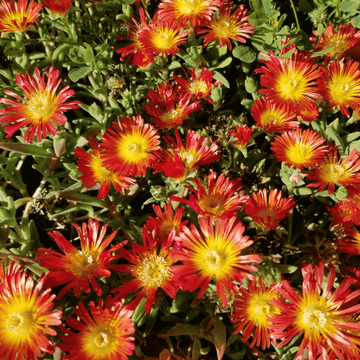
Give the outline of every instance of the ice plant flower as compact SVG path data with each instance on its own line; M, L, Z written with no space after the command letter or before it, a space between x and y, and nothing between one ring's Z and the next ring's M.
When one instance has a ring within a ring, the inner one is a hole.
M101 298L97 306L90 300L89 309L91 311L87 311L83 303L79 302L78 307L73 309L77 318L67 317L66 324L77 331L74 332L64 326L59 327L66 333L59 338L64 341L57 345L61 350L70 354L64 356L64 360L81 360L85 359L102 360L128 360L128 355L132 355L135 346L134 342L135 338L131 335L135 333L135 329L131 317L133 312L124 306L124 300L116 302L109 295L105 304Z
M250 129L247 125L241 125L243 126L236 125L236 130L233 129L229 130L229 135L233 137L235 139L229 143L233 144L232 145L239 149L245 148L251 139L252 134L254 131L254 129Z
M270 133L277 132L282 132L291 130L295 128L299 127L300 124L297 120L295 111L290 111L287 106L283 106L279 107L276 103L269 100L263 97L259 100L256 100L255 103L252 107L252 114L255 121L257 127L262 128L266 131Z
M323 292L321 288L324 276L324 266L321 262L313 268L311 264L302 265L303 284L302 289L302 296L293 290L288 281L282 279L281 286L277 289L286 299L285 303L274 299L269 301L282 311L279 315L269 317L268 319L272 324L268 327L273 330L271 338L280 340L279 347L285 346L297 335L303 334L303 339L294 360L302 360L305 349L308 350L308 360L317 360L320 354L326 360L331 349L338 358L344 360L353 358L352 350L357 348L356 344L359 340L360 324L348 322L346 318L353 315L358 315L360 305L351 305L351 301L360 291L351 291L350 286L356 281L348 276L342 281L337 289L331 293L335 278L335 270L331 267Z
M121 175L120 173L110 171L102 164L101 153L97 140L95 139L88 138L89 143L91 148L90 152L87 152L83 149L79 147L76 148L74 153L78 160L77 164L79 172L83 174L77 179L82 181L82 186L87 186L89 189L100 183L100 186L97 199L100 200L107 196L112 183L115 189L115 190L125 195L125 190L135 183L135 179Z
M27 275L24 269L16 269L13 271L6 271L0 284L0 358L4 360L34 360L42 357L44 352L53 354L55 350L53 345L46 335L57 336L57 332L49 326L57 326L61 324L62 310L50 311L54 305L53 301L57 295L50 295L51 289L44 289L45 275L42 275L35 285L32 275Z
M218 10L217 5L220 3L216 0L162 0L159 6L159 16L166 22L172 21L176 20L181 26L185 26L189 19L194 27L201 26L205 22L211 20L214 12Z
M317 119L319 115L319 111L317 105L315 104L312 106L307 108L301 109L303 108L298 108L297 110L297 114L296 114L299 118L300 116L303 121L312 121Z
M339 107L341 114L351 117L348 108L350 106L354 111L360 106L360 76L359 63L349 60L346 62L337 60L330 63L328 67L323 68L323 76L318 81L318 88L325 101L329 102L329 110Z
M280 161L284 161L287 166L293 166L294 169L301 169L319 164L328 152L328 145L322 145L325 141L325 139L317 133L309 129L303 131L299 128L290 132L283 133L281 136L277 136L271 145L271 149L274 153L275 157Z
M66 119L63 113L70 109L79 108L80 101L64 102L76 92L69 90L69 86L64 87L57 95L56 91L61 82L58 78L60 73L52 67L49 70L47 83L45 83L45 75L41 76L38 68L36 66L35 71L35 76L31 76L26 72L25 76L19 73L17 75L17 80L16 84L22 89L27 99L25 99L13 92L6 89L4 90L5 94L9 95L20 101L16 101L1 97L0 102L12 106L0 110L0 120L1 126L6 127L5 131L10 138L16 131L24 127L28 127L24 135L24 139L31 143L36 133L37 142L41 142L46 136L48 131L51 135L56 135L56 128L55 124L66 125Z
M154 63L155 57L155 56L153 53L149 53L140 49L140 50L135 53L132 60L132 63L137 66L142 70L144 70L148 69L149 65L152 63Z
M328 193L331 194L335 191L335 184L347 188L356 185L360 183L360 158L358 153L357 155L357 149L353 149L349 155L344 160L338 159L338 152L337 147L330 144L328 154L319 165L313 167L314 171L303 171L307 174L307 178L311 181L315 181L305 186L308 187L318 187L318 191L323 191L328 185Z
M316 84L317 79L321 76L321 71L315 63L306 55L295 51L289 59L281 58L271 52L268 54L260 53L268 60L263 62L267 64L254 72L261 73L260 84L266 89L260 89L259 92L265 94L266 98L274 102L277 108L281 108L288 107L290 111L299 109L310 108L316 105L316 100L322 101L322 99Z
M360 225L360 217L357 215L360 215L360 203L349 198L345 200L340 200L340 201L330 208L331 207L326 207L330 214L331 218L329 219L333 225L339 225L346 228L349 228L356 224L356 225Z
M171 257L177 261L181 261L183 263L174 266L174 276L179 279L183 290L192 292L200 288L196 298L200 299L205 293L214 277L216 281L216 293L226 307L227 303L226 291L233 291L238 294L238 288L233 281L243 284L244 277L253 281L254 277L250 272L254 272L258 269L249 263L260 263L262 260L259 255L241 255L241 251L250 246L253 242L248 236L244 236L245 227L243 223L236 220L236 217L228 218L218 218L214 226L213 219L210 215L209 217L199 218L199 223L202 233L192 224L181 233L178 238L182 246L178 248L174 248L171 253Z
M197 101L190 104L191 96L177 86L174 89L175 83L163 82L154 89L150 90L146 97L151 103L144 106L144 110L152 117L152 121L160 128L170 128L182 124L184 119L191 113L200 109L200 101Z
M90 284L98 296L102 296L102 291L95 278L103 276L108 277L111 275L109 268L112 258L112 250L105 250L117 233L117 230L113 232L104 240L106 232L107 226L103 226L98 237L99 226L99 222L89 219L88 225L84 222L81 229L77 224L73 224L77 231L80 238L80 242L81 250L79 250L71 243L58 231L49 234L56 242L59 247L64 253L64 255L52 250L44 248L39 248L35 260L40 262L40 266L50 270L47 276L46 285L50 287L54 287L68 284L57 294L57 299L61 298L73 288L75 297L80 296L82 288L87 294L91 291ZM125 245L125 241L117 246L121 246Z
M153 164L154 173L163 172L165 176L172 178L178 181L182 181L185 179L189 172L197 170L200 165L205 165L215 161L222 156L216 153L218 146L215 141L212 144L210 138L198 137L196 132L192 130L187 131L187 135L186 146L184 147L178 131L175 129L176 141L169 136L163 140L170 146L170 150L164 149L156 153L157 158L157 162Z
M245 213L251 217L256 224L265 230L274 230L278 226L280 221L286 217L290 216L289 212L295 205L295 201L290 198L282 198L282 191L275 189L270 190L269 197L265 188L257 192L252 194L252 196L248 196L244 206Z
M112 122L113 130L109 127L107 129L108 133L103 134L101 146L101 157L103 164L111 171L120 173L124 176L131 175L135 177L145 175L146 169L155 159L153 152L160 148L159 136L155 128L149 124L144 124L144 120L140 114L139 116L127 117L119 119L120 125L116 122Z
M248 10L244 8L243 4L239 5L233 13L231 14L233 3L232 1L226 5L224 1L220 3L219 11L219 15L214 15L210 21L203 25L209 29L202 29L197 31L197 34L206 34L204 37L204 46L208 45L211 42L219 39L220 48L227 45L229 50L232 50L231 39L235 40L244 44L248 38L249 40L254 32L255 28L249 24Z
M177 82L187 93L191 94L193 99L203 99L207 101L212 104L216 104L210 99L212 89L212 85L217 86L221 83L218 81L212 82L213 76L212 72L204 67L203 66L199 75L197 75L197 70L195 66L191 72L190 77L191 75L191 81L189 78L187 73L185 72L188 81L185 80L175 75L172 76Z
M338 251L353 255L360 255L360 235L359 231L351 228L346 228L344 232L345 236L346 237L339 241L338 246Z
M160 241L150 234L144 229L142 233L143 237L143 244L142 246L133 242L131 251L121 248L116 258L123 258L128 261L128 264L111 265L111 269L130 274L133 278L128 282L110 291L118 293L113 300L121 299L134 292L140 290L136 296L127 306L130 310L134 310L138 305L142 298L146 297L145 308L145 313L149 313L154 303L157 292L161 288L172 298L174 298L179 289L176 279L173 274L173 265L176 261L170 257L169 250L173 243L175 235L175 229L172 230L166 242Z
M157 17L154 22L150 25L144 28L138 32L138 38L142 46L142 50L150 53L154 53L165 56L170 55L174 55L181 50L178 47L186 41L189 33L186 31L179 32L183 29L181 25L176 21L169 22L161 21Z
M42 2L45 7L49 9L57 15L61 17L67 14L73 1L74 0L42 0Z
M227 178L221 173L219 177L213 170L210 170L208 178L207 187L205 188L199 179L195 178L192 180L195 182L197 189L188 186L189 189L193 191L196 195L191 194L188 200L174 196L169 197L171 201L177 201L186 204L195 210L197 214L204 216L211 216L214 218L226 217L228 218L236 216L236 210L240 208L242 203L244 203L246 198L242 193L234 194L241 189L240 178L235 179L233 181Z
M243 330L242 334L244 341L248 341L253 333L253 336L250 347L262 345L262 350L271 346L270 335L271 332L268 328L269 323L268 316L272 316L280 314L280 310L269 301L273 299L278 299L280 295L276 289L276 286L271 286L267 287L262 284L262 278L260 277L257 285L255 280L249 282L247 291L244 287L240 288L241 293L237 295L237 300L235 306L234 314L230 316L231 322L235 324L236 329L233 334L237 334Z
M2 0L0 4L0 32L7 32L5 33L18 32L16 31L22 32L28 29L33 23L37 21L42 7L42 3L37 3L33 0L31 0L28 4L28 0L19 0L16 2L13 0L8 1L6 0Z

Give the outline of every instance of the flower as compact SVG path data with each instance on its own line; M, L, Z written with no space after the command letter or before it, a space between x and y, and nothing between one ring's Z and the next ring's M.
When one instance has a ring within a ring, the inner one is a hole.
M56 128L54 123L62 125L66 124L66 119L63 113L70 109L79 108L80 101L64 102L76 92L69 90L69 86L64 87L57 95L56 90L60 84L61 80L57 81L59 76L59 71L51 67L48 74L48 80L46 84L44 76L40 76L39 68L35 67L35 77L31 76L26 72L25 76L19 73L17 75L17 80L16 84L23 90L27 100L13 92L6 89L4 90L5 94L12 96L21 101L16 101L5 98L0 98L0 103L7 104L12 106L0 110L0 118L1 126L4 126L7 137L11 137L16 131L24 127L28 126L23 138L31 143L36 132L37 135L37 141L40 142L46 137L48 132L52 135L56 135Z
M319 115L319 111L317 106L315 103L314 105L308 108L304 108L304 109L299 108L297 109L297 113L296 115L302 119L304 121L311 121L316 120Z
M161 55L174 55L181 50L177 47L182 44L187 40L188 32L184 31L180 32L182 30L182 26L176 21L168 22L164 21L160 21L158 17L157 17L154 22L150 25L144 28L138 32L138 38L142 46L143 51L154 53Z
M319 265L303 264L302 268L303 282L302 297L292 289L288 281L282 279L281 286L277 289L286 299L285 303L274 299L269 301L282 311L279 315L269 317L268 319L272 324L268 326L273 332L270 338L282 340L277 346L281 347L289 343L296 335L304 334L303 339L294 360L302 360L305 349L307 349L309 360L317 360L319 355L328 358L327 354L331 349L339 359L352 358L352 350L357 348L355 344L358 340L358 333L360 329L360 324L348 322L345 317L359 314L359 305L352 306L350 302L359 291L353 293L349 287L356 281L347 275L337 289L331 294L335 278L335 270L331 268L323 292L321 288L324 276L324 267L321 261Z
M56 331L48 326L57 326L61 324L62 310L50 311L54 305L53 301L56 295L50 295L51 289L44 290L45 275L42 275L35 285L32 275L27 275L24 269L19 269L17 263L12 270L6 271L0 282L0 337L1 341L0 352L0 358L4 360L34 360L42 356L44 352L54 354L54 347L52 343L46 335L56 336Z
M356 201L349 198L345 200L341 200L332 207L326 207L332 217L329 219L333 225L339 225L345 227L351 227L356 224L360 224L360 219L358 216L360 213L360 204Z
M245 148L251 139L252 134L254 131L254 129L250 129L247 125L241 125L243 126L236 125L236 131L232 129L230 130L229 131L229 135L237 139L233 141L231 141L231 144L239 149Z
M252 34L254 33L255 27L250 25L248 21L249 17L247 16L248 10L244 8L244 5L239 5L232 15L231 13L233 2L231 1L227 6L224 2L220 3L219 12L219 16L214 15L205 25L208 29L202 29L196 32L199 34L207 33L204 37L204 46L208 45L211 42L219 39L220 47L227 45L229 50L232 50L230 39L232 39L242 43L246 43L246 39L250 39Z
M266 188L252 194L252 196L248 196L244 206L244 210L253 220L259 226L264 229L273 230L278 226L280 221L286 217L290 216L289 212L295 205L295 201L290 198L282 198L282 191L275 189L271 190L268 197Z
M328 187L328 193L331 194L335 191L335 184L343 186L346 188L360 183L360 173L358 172L360 169L360 158L357 153L357 149L353 149L349 155L344 160L338 159L337 152L338 154L337 147L330 144L328 154L321 163L313 167L315 171L304 171L307 175L308 180L315 181L305 186L308 187L318 187L318 191L323 191L327 185Z
M42 8L42 4L34 2L34 0L31 0L29 4L27 0L19 0L16 2L13 0L8 1L2 0L0 4L0 32L10 33L19 31L22 32L28 29L32 24L38 20L39 15Z
M159 5L159 16L166 22L172 21L176 20L183 28L190 19L194 27L203 25L202 24L206 21L211 19L214 13L217 9L218 1L216 0L163 0Z
M218 178L216 172L210 169L208 180L207 189L202 185L200 180L196 178L193 179L197 187L197 190L188 186L189 189L196 193L196 198L192 193L188 200L173 196L169 197L171 201L177 201L186 204L195 210L197 214L204 216L212 216L213 218L226 217L228 218L236 216L236 210L240 208L242 203L245 201L246 197L242 196L243 192L235 195L233 194L241 189L240 178L231 181L222 174Z
M47 276L46 285L52 287L68 284L56 295L58 300L73 288L75 297L79 297L82 289L87 293L91 292L89 282L98 296L102 296L102 291L95 278L102 276L109 277L111 273L109 272L110 261L114 259L111 254L112 250L105 250L117 233L117 230L113 232L104 240L107 227L105 224L102 228L98 237L99 222L89 219L88 225L84 222L81 229L77 224L73 224L77 231L80 238L81 251L72 244L58 231L49 234L56 242L59 247L64 253L64 255L52 250L44 248L39 248L35 260L40 262L40 266L44 267L50 270ZM124 242L119 245L123 246L127 242Z
M338 242L338 251L353 255L360 255L360 235L359 231L351 228L346 228L344 232L346 236L347 237Z
M159 136L155 128L149 124L144 124L144 120L140 114L139 116L120 118L119 120L121 127L115 122L112 123L114 130L107 128L107 131L111 134L105 133L103 136L101 146L101 157L103 164L111 171L120 173L124 176L131 175L135 177L145 175L147 166L156 158L152 153L160 148Z
M77 178L82 181L82 186L87 186L88 189L100 183L100 187L97 198L99 200L103 199L109 192L112 183L115 189L115 190L124 195L125 194L125 190L135 183L135 180L129 177L122 176L120 173L110 171L102 164L100 148L96 139L88 138L91 149L90 153L79 147L76 148L74 153L79 159L77 163L78 169L83 175Z
M61 17L68 13L70 7L73 1L74 0L42 0L43 5L47 8L49 9L57 15Z
M218 81L212 82L213 75L211 71L208 70L204 67L202 67L201 72L198 76L196 73L197 70L195 66L191 72L191 82L186 72L185 71L186 78L187 76L188 82L174 74L173 77L184 90L191 95L193 99L203 99L207 101L212 104L216 104L210 98L211 93L212 89L212 85L217 86L221 83Z
M271 101L266 98L261 98L260 100L256 100L254 105L252 107L252 112L253 118L256 122L256 126L262 128L268 132L282 132L290 130L299 127L300 123L296 119L296 115L294 111L291 112L287 106L279 106L274 102Z
M321 71L308 56L301 53L294 52L292 56L288 59L276 57L271 51L269 54L260 53L267 58L266 65L254 71L262 74L260 80L260 85L268 89L260 89L259 92L264 94L268 100L273 101L277 108L282 108L286 107L291 110L301 108L299 109L311 108L316 104L315 100L322 100L321 96L316 83L317 79L321 76Z
M177 86L174 90L174 83L165 82L167 83L162 83L156 87L156 91L153 89L150 90L146 97L153 104L146 104L143 109L151 116L153 116L152 121L161 128L170 128L176 125L182 124L184 119L191 113L201 109L200 102L199 100L189 105L191 99L191 95L186 93Z
M114 300L120 299L138 290L141 290L132 301L126 306L133 311L142 299L146 296L145 308L145 313L149 313L151 309L158 291L161 287L171 298L174 298L179 289L176 279L173 274L173 265L176 261L170 257L169 250L173 242L175 234L174 228L165 243L155 238L153 234L149 234L144 228L142 232L143 238L143 246L132 242L132 250L127 250L122 247L116 258L124 258L130 263L126 264L112 265L111 268L120 272L128 273L132 275L133 279L122 285L110 291L119 293L115 296Z
M174 266L174 275L181 282L182 290L191 292L200 287L197 297L199 299L204 295L211 281L215 276L216 282L217 295L226 306L227 300L225 291L233 291L238 294L238 289L234 282L234 280L242 284L244 277L253 281L254 277L249 271L257 271L256 267L252 265L245 265L253 262L260 263L262 260L259 255L241 255L241 251L250 246L253 242L248 236L244 236L245 227L243 223L236 220L236 216L229 218L220 218L216 220L215 229L213 223L213 218L210 216L203 218L199 218L199 223L202 235L192 223L189 229L185 227L183 232L179 234L178 240L182 246L172 249L171 256L175 260L183 262L182 264Z
M124 306L124 300L116 302L109 295L105 304L101 298L97 306L91 300L89 304L89 313L85 308L84 304L80 301L74 311L77 318L67 317L66 322L70 327L74 328L76 332L71 331L63 326L59 327L68 335L60 335L60 339L64 341L57 345L62 351L69 352L64 358L64 360L80 360L84 359L105 360L128 360L127 355L132 355L135 346L134 342L135 338L129 335L136 333L131 317L133 312Z
M149 65L152 63L154 63L155 57L156 56L152 53L149 53L140 49L141 50L136 51L136 52L133 57L132 62L134 65L138 66L141 70L145 70L148 69Z
M250 347L252 347L256 344L257 348L262 343L262 349L268 348L270 345L270 335L271 331L268 328L269 323L268 316L272 316L280 314L280 310L270 302L270 300L279 298L279 294L275 286L266 287L266 286L262 284L262 278L260 277L257 285L255 281L251 281L248 285L248 291L243 287L240 288L241 294L237 294L237 300L235 306L234 314L230 316L231 322L235 323L236 329L233 334L237 334L243 330L243 335L244 341L247 341L253 333L255 328L255 332Z
M324 143L325 139L317 133L309 129L303 131L299 128L290 132L283 133L281 136L277 136L272 144L271 149L275 154L274 154L277 159L284 162L288 167L292 166L296 169L302 169L320 163L327 153L328 151L328 146L322 144Z
M164 172L165 176L181 181L184 180L189 172L197 170L199 166L208 164L220 158L222 156L216 153L218 146L214 141L208 148L208 144L211 140L202 136L198 138L196 132L190 129L187 133L186 147L184 147L180 137L179 132L175 129L176 141L169 136L163 140L170 146L170 150L164 149L156 153L157 158L157 162L152 165L157 170L153 173Z
M323 68L323 75L318 81L318 89L325 101L329 102L329 110L339 106L341 114L350 117L348 106L355 110L360 106L360 76L359 63L349 60L346 62L338 60L330 63L328 68Z

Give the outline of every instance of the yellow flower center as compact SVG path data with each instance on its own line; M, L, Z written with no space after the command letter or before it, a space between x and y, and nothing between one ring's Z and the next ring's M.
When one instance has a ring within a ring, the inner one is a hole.
M78 251L75 253L70 255L70 268L73 273L79 278L85 278L89 275L94 273L98 267L98 263L97 258L98 256L97 249L93 249L92 253L84 251Z
M154 33L152 41L153 41L154 46L158 49L163 50L167 50L172 49L175 45L176 40L175 36L175 32L170 29L166 28L162 30L160 29L159 28L158 32Z
M227 208L226 199L222 196L218 194L209 194L211 195L206 195L202 197L202 198L198 203L199 207L205 212L212 214L215 217L220 216L225 212Z
M89 328L88 332L84 333L83 345L87 354L93 354L93 359L104 359L110 358L119 345L118 340L121 335L117 326L117 321L111 320L105 324L101 321Z
M124 161L130 163L135 163L142 162L142 160L148 156L147 151L148 147L146 143L146 139L142 137L140 133L135 132L124 135L118 144L119 157Z
M15 312L9 315L6 320L6 326L7 330L13 333L20 334L25 334L31 331L33 328L36 322L35 321L33 312L28 310L23 310L19 312Z
M103 347L109 346L109 344L110 340L108 335L107 332L102 331L98 331L100 332L95 336L94 340L94 344L98 347L101 348L105 348Z
M179 155L184 162L184 163L186 170L190 171L194 170L193 168L195 163L199 160L200 155L197 153L195 153L195 150L191 149L187 150L185 150L179 151Z
M94 173L95 178L100 182L107 181L114 183L117 179L118 177L114 172L110 171L105 167L102 165L102 161L100 158L100 153L94 158L92 158L90 166Z
M271 109L263 112L262 116L261 114L260 122L263 128L264 128L269 125L276 126L282 125L284 122L283 116L280 111L276 109L272 110Z
M227 38L231 36L232 35L236 35L236 27L234 23L231 19L227 18L224 18L219 21L213 22L211 26L216 35L220 38Z
M221 269L223 263L223 259L222 258L219 254L217 250L211 250L205 257L205 261L209 268L210 269L213 271L217 271L217 270Z
M136 271L138 278L141 282L144 287L152 287L156 286L160 287L164 283L170 280L172 275L169 267L171 260L163 256L159 255L155 252L150 254L146 254L138 266Z
M199 93L202 93L202 97L206 97L211 90L211 86L210 88L205 81L201 80L196 80L192 82L191 83L188 89L190 93L195 95Z
M286 150L286 157L290 160L288 161L294 164L303 164L310 161L313 155L313 149L309 144L303 143L294 143L289 146Z
M329 317L329 311L325 309L324 310L324 306L316 305L312 305L314 306L309 306L304 309L302 316L302 322L310 328L313 329L319 330L323 329L326 325Z
M281 97L287 100L299 101L302 98L306 96L307 86L307 81L303 74L299 71L295 69L293 70L288 70L282 73L278 78L275 85L275 89L280 93Z
M168 220L164 221L163 221L160 226L160 234L159 234L161 237L169 235L174 226L177 227L178 224L176 224L172 221Z
M350 179L351 175L343 165L338 163L324 163L322 167L322 171L323 179L327 181L328 182L332 182L336 183Z
M336 73L332 75L331 80L328 84L329 94L332 101L336 104L343 104L348 105L352 101L358 98L359 85L359 81L356 79L356 75L350 74L345 72L344 74L340 73Z
M327 55L327 56L331 56L335 54L341 55L342 54L347 50L349 46L349 42L348 39L342 36L341 37L335 36L331 38L325 39L323 48L326 49L333 47L333 49Z
M52 96L45 92L41 91L36 93L28 100L26 105L28 110L29 116L33 121L34 124L40 123L41 121L45 121L51 118L56 108L57 98Z
M177 109L173 109L167 112L162 115L161 114L161 119L163 122L171 124L172 123L182 116L182 111L181 111Z

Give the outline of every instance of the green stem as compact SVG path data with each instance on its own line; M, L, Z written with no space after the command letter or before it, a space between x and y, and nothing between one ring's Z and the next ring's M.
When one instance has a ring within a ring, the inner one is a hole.
M293 10L294 15L297 27L297 30L300 30L300 26L296 10L294 4L292 0L290 0L291 6Z
M292 208L289 213L290 213L290 215L287 219L287 231L288 233L287 238L287 242L291 244L292 233L293 225L293 217L294 209ZM289 198L293 199L294 195L294 189L293 187L289 187Z

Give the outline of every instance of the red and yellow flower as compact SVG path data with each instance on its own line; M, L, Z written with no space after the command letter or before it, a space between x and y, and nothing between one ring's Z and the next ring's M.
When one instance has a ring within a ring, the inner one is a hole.
M61 17L68 13L68 12L73 1L74 0L42 0L43 5L47 8L49 9L57 15Z
M339 107L341 114L351 117L348 108L349 106L355 111L360 105L360 76L359 63L349 60L346 62L337 60L330 63L328 67L323 68L323 75L318 81L318 88L325 101L329 102L329 110Z
M42 7L42 3L37 3L33 0L31 0L28 4L28 0L19 0L16 2L13 0L8 1L2 0L0 4L0 32L9 33L18 31L22 32L28 29L32 24L38 20Z
M114 130L107 128L108 133L103 134L101 146L101 157L103 164L111 171L120 173L124 176L131 175L135 177L145 175L146 169L156 158L152 153L160 148L159 136L155 128L149 124L144 124L144 120L140 114L139 116L127 117L119 119L120 125L114 121L112 124Z
M238 288L233 281L243 284L244 277L253 281L254 277L250 272L254 272L258 269L249 263L260 263L262 260L259 255L241 255L241 251L250 246L253 242L248 236L244 236L245 227L243 223L236 220L236 217L229 218L220 218L216 220L215 227L213 223L213 218L210 216L205 218L199 218L199 223L202 233L192 224L179 235L178 239L182 245L180 248L174 248L171 253L171 257L177 261L181 261L182 264L173 266L174 276L179 279L183 290L192 292L200 287L197 297L199 299L205 294L211 281L215 278L216 282L217 295L226 307L227 303L226 291L238 293Z
M349 228L356 224L356 225L360 225L360 204L356 201L350 198L345 200L341 200L333 206L331 208L327 207L331 217L333 217L329 219L333 225L339 225L343 227Z
M243 193L234 194L241 189L240 178L231 181L222 174L218 178L216 172L210 170L208 178L207 188L204 187L199 179L195 178L193 180L197 187L197 191L195 188L189 187L188 188L193 191L196 195L191 194L188 200L174 196L169 197L171 201L177 201L186 204L195 210L198 215L205 216L211 216L215 218L225 217L228 218L236 216L236 210L240 208L241 204L245 202L246 197L243 196Z
M344 232L345 236L346 237L339 241L338 246L338 251L353 255L360 255L360 235L359 231L352 228L346 228Z
M92 151L88 152L81 148L76 148L74 153L77 158L78 156L78 170L83 174L77 179L82 181L82 186L86 186L89 189L100 183L100 188L98 194L97 199L100 200L107 196L112 183L115 189L115 190L125 195L125 190L135 183L135 179L123 176L119 173L110 171L102 164L101 153L97 140L89 138L88 139Z
M0 337L1 341L0 352L0 358L4 360L34 360L42 356L44 352L53 354L55 350L53 345L48 336L57 336L57 332L49 326L57 326L61 324L62 310L50 311L54 305L53 301L56 295L50 295L51 289L44 289L45 275L42 275L35 285L32 275L27 275L24 269L20 269L17 263L16 265L10 265L10 270L3 270L3 275L0 282Z
M48 131L52 135L56 135L56 128L55 124L66 125L66 119L63 113L70 109L79 108L80 101L64 102L70 97L75 94L73 90L69 90L69 86L64 87L57 95L56 90L60 84L61 80L58 81L59 71L51 67L49 70L47 83L45 83L45 76L41 76L38 68L36 66L35 71L35 76L31 76L26 72L25 76L19 73L17 75L17 80L16 84L22 89L27 99L25 99L13 92L5 89L4 93L11 96L19 100L16 101L5 98L0 99L0 103L6 104L12 106L0 110L0 118L1 126L6 127L5 131L10 138L16 131L24 127L28 127L24 135L24 139L31 143L36 133L37 142L41 142L46 136Z
M239 5L236 9L232 15L231 13L233 4L232 0L229 4L225 4L225 2L220 2L219 15L215 15L204 25L209 29L202 29L196 32L199 34L206 34L204 37L204 45L206 46L211 42L219 39L220 47L227 45L229 50L232 50L231 39L235 40L244 44L248 38L249 40L254 32L255 28L249 24L248 10L244 8L243 4Z
M294 359L301 360L307 348L309 360L317 360L321 354L323 358L328 358L328 354L331 350L340 359L353 359L353 350L357 348L356 344L359 340L360 324L346 321L349 316L358 315L360 306L351 304L352 299L359 295L359 290L355 292L351 291L350 286L356 281L348 276L342 281L337 289L331 293L335 278L335 270L331 268L323 292L322 286L324 275L324 266L321 262L313 268L311 264L303 264L302 269L303 279L302 296L293 290L288 281L282 279L281 286L277 289L286 299L285 303L274 299L269 301L282 311L279 315L269 317L268 319L272 324L268 326L273 332L270 338L280 340L279 347L285 346L296 336L303 334L303 339Z
M271 190L268 197L266 188L252 194L252 196L248 196L244 206L244 210L253 220L260 227L265 230L274 230L279 224L281 220L290 215L289 213L295 205L295 201L290 198L282 198L282 191L275 189Z
M109 277L111 274L109 268L111 259L113 261L112 250L105 250L117 233L117 230L113 232L104 240L107 228L105 224L101 229L98 237L99 226L99 222L89 219L88 225L84 222L81 229L77 224L73 224L77 231L80 238L80 242L81 250L79 250L71 243L58 231L49 234L56 242L59 247L64 253L64 255L52 250L44 248L38 248L39 252L36 256L36 261L40 261L40 266L50 270L47 276L46 285L50 287L54 287L67 284L57 295L57 299L61 298L73 288L75 297L79 297L83 288L87 294L91 291L90 284L98 296L102 296L102 290L96 280L97 277ZM127 242L124 242L117 246L123 246Z
M70 354L64 356L64 360L80 360L84 359L103 360L128 360L128 355L132 355L135 348L134 342L135 338L131 335L135 333L135 329L131 318L133 312L124 306L124 300L120 302L114 301L110 295L105 302L101 299L96 307L94 302L90 300L89 309L91 311L87 311L83 303L79 302L78 307L73 309L77 318L67 317L66 322L75 332L68 329L64 326L60 326L61 330L66 334L59 337L64 341L57 345L61 350Z
M165 82L156 87L156 91L151 89L146 97L152 104L146 104L143 109L152 117L152 121L161 128L170 128L182 124L184 119L191 113L201 109L200 100L189 104L192 96L176 86L174 90L174 83Z
M328 146L322 145L326 140L316 132L309 129L303 131L299 128L291 132L284 133L280 136L277 136L272 144L271 149L274 153L275 157L280 161L284 161L287 166L292 166L296 169L300 169L318 164L323 160L328 151Z
M232 145L239 149L245 148L251 139L253 131L255 130L250 128L246 125L241 125L243 126L236 125L236 130L233 129L229 130L229 135L233 137L235 139L229 143L233 144Z
M255 103L252 107L252 112L253 118L256 122L256 126L262 128L266 131L271 133L276 132L282 132L291 130L295 128L299 127L300 123L297 121L296 114L294 110L290 111L287 106L280 107L274 102L267 99L263 97L259 100L256 100Z

